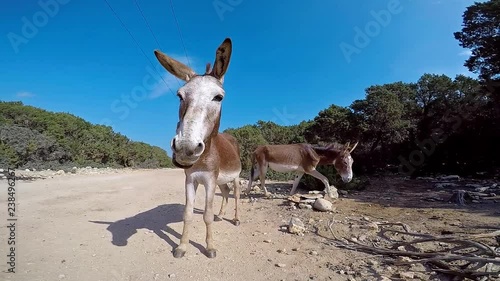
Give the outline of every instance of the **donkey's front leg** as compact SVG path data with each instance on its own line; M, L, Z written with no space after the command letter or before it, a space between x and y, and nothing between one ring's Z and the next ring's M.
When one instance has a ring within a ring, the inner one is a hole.
M212 229L212 224L214 219L213 204L216 186L215 177L209 180L205 185L206 193L205 207L204 216L204 221L206 225L206 239L207 247L206 246L207 253L208 258L216 258L216 250L213 244Z
M189 241L189 231L190 225L192 221L194 204L196 191L198 184L197 182L193 180L191 176L186 176L185 187L185 194L186 198L185 205L183 220L183 230L181 239L180 243L174 252L174 257L179 258L183 257L187 249Z

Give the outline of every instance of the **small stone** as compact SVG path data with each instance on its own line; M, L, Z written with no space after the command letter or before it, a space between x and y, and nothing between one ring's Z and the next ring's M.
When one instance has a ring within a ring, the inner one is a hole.
M301 248L295 247L297 248L292 248L292 251L297 251Z
M364 218L363 216L363 220L368 221L370 221L370 218L365 216Z
M271 243L272 241L269 239L264 240L263 242L267 243Z
M401 272L400 271L399 276L405 280L412 279L414 278L414 273L412 272Z
M280 249L276 251L279 253L284 253L282 254L286 253L286 249Z
M443 176L438 179L442 180L460 180L460 177L457 175L449 175L447 176Z
M333 204L329 201L325 199L319 198L314 202L313 208L319 211L327 212L332 210Z
M312 209L313 207L309 204L300 203L298 206L300 209Z
M176 276L176 274L172 273L167 276L170 278L175 278Z
M337 188L333 186L330 186L328 192L329 193L325 196L327 196L332 199L336 199L339 198L339 194Z
M318 252L313 250L314 251L310 251L309 254L315 256L319 255L318 254Z
M366 241L367 237L366 235L360 235L358 238L358 240L362 242L365 241Z
M274 265L281 268L286 267L286 264L280 263L276 263L278 264Z
M379 229L379 227L377 223L373 222L369 223L367 226L369 227L367 228L371 230L378 231Z
M302 221L299 219L295 217L292 217L289 222L288 231L293 234L299 234L303 233L306 229Z
M64 279L66 276L63 274L59 274L58 278L60 279Z

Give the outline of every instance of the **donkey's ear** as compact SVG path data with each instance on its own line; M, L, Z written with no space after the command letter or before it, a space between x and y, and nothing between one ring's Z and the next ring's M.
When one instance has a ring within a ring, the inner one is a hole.
M191 68L176 60L170 57L158 50L155 50L154 53L161 65L169 72L178 78L187 82L194 76L197 74L191 69Z
M220 80L222 84L224 79L224 75L226 72L229 65L230 60L232 51L232 42L230 38L226 38L218 48L216 51L216 56L211 75Z
M352 148L351 147L349 153L353 153L352 152L356 147L358 145L359 141L355 143Z

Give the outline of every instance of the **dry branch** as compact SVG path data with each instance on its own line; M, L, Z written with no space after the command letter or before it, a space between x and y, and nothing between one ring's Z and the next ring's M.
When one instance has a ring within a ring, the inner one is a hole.
M480 280L485 277L500 277L500 271L491 270L495 265L500 266L500 254L499 249L489 246L482 242L472 240L474 239L495 238L500 236L500 231L496 231L489 233L462 235L449 235L435 236L428 234L414 233L409 231L409 227L404 224L398 223L380 223L379 226L400 226L404 231L392 229L381 229L378 233L379 236L385 238L388 244L385 248L379 245L366 245L354 239L336 237L333 228L333 221L328 224L329 231L333 237L332 241L335 246L352 250L373 254L395 257L410 257L414 261L398 261L393 263L396 265L406 265L418 263L427 264L437 272L461 277L465 277L474 280ZM413 247L417 244L427 243L434 242L445 243L456 246L446 250L422 252ZM409 236L416 238L411 241L395 241L385 235L390 232ZM408 251L398 250L402 246L412 246L412 251ZM464 253L458 252L468 249L475 250Z

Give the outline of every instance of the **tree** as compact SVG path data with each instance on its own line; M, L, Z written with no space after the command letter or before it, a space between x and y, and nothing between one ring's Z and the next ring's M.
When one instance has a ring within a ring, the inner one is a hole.
M351 130L351 125L350 118L352 114L349 108L337 106L338 105L332 105L329 107L319 112L318 116L315 117L313 122L305 131L305 137L307 141L311 143L326 142L342 142L349 137Z
M478 73L482 79L500 79L500 0L491 0L482 3L476 2L467 8L463 15L463 27L461 31L454 33L454 37L460 42L460 46L471 49L471 55L464 64L471 72Z

